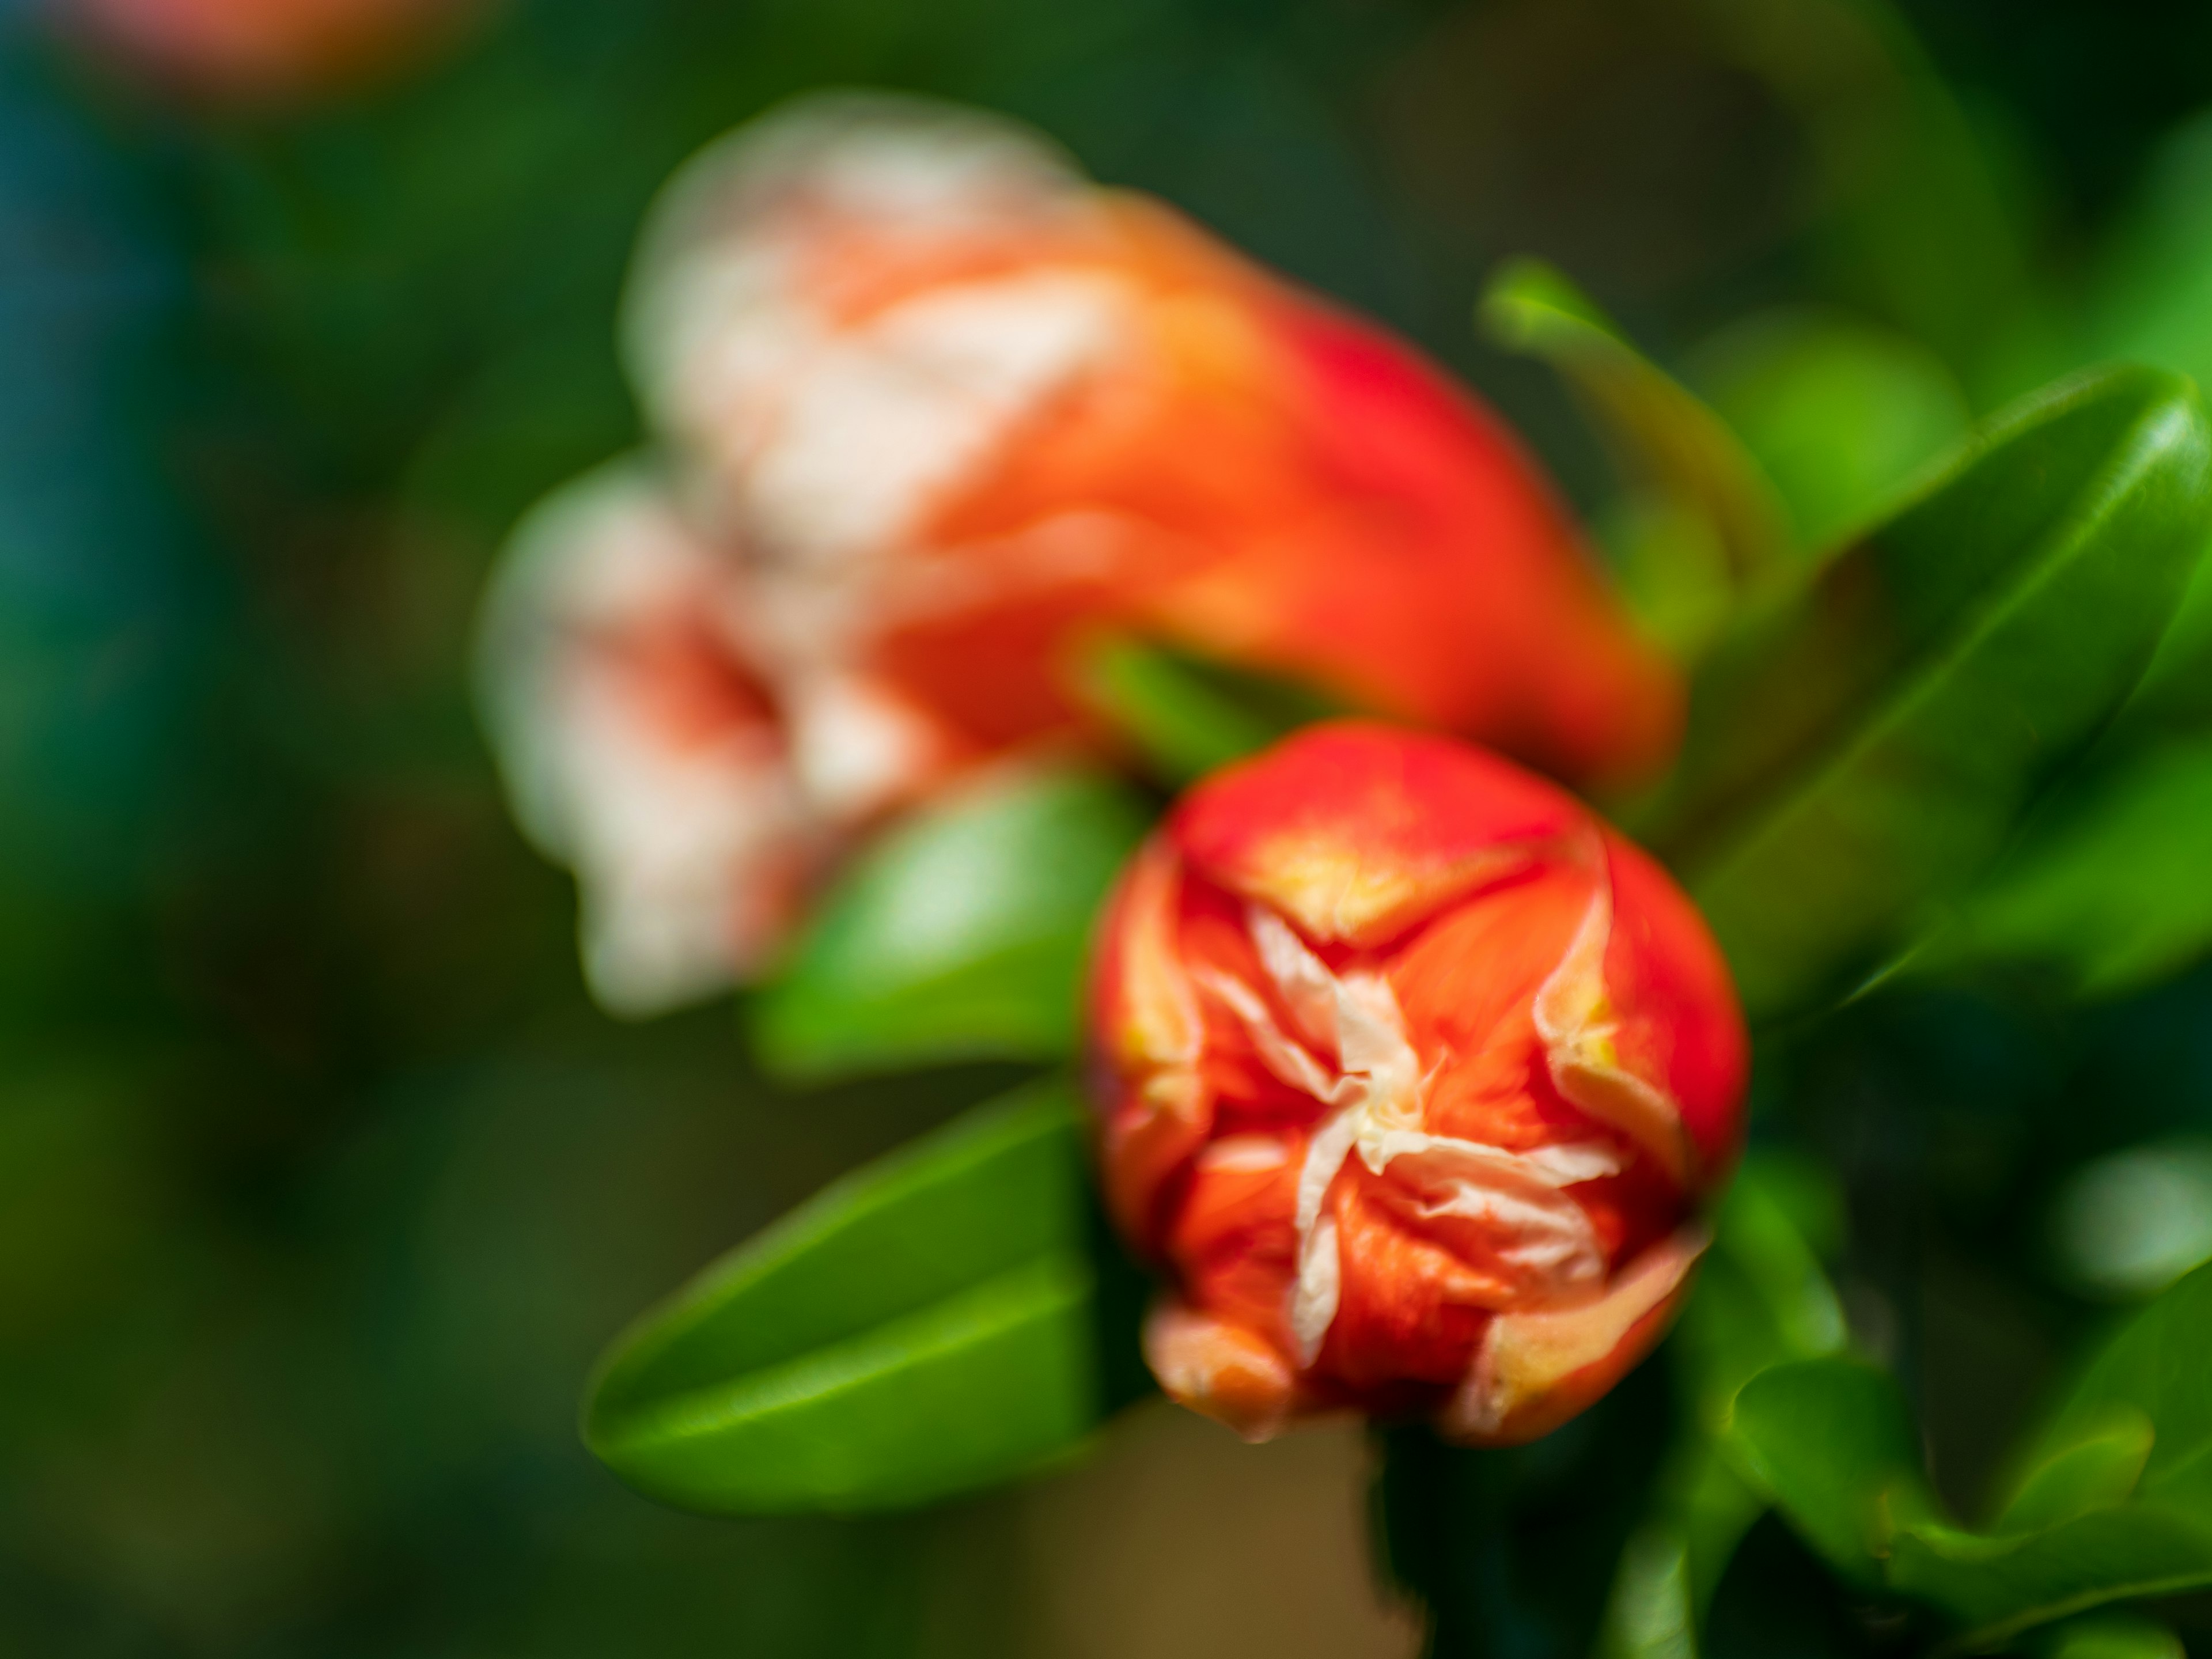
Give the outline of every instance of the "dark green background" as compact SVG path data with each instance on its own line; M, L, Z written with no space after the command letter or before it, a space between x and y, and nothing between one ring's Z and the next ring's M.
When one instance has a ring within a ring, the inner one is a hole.
M907 86L989 105L1041 124L1105 179L1158 191L1248 250L1411 332L1500 402L1586 503L1607 488L1602 459L1543 371L1479 346L1470 307L1497 259L1535 252L1566 269L1669 362L1728 319L1784 300L1833 301L1921 335L1984 408L2094 344L2098 259L2155 144L2212 96L2212 20L2196 9L1923 1L1904 15L1765 0L1140 0L1118 6L1043 0L552 0L511 5L443 62L331 107L258 113L185 108L50 42L21 0L0 9L0 1656L969 1654L1007 1640L989 1508L873 1522L703 1522L629 1497L578 1445L574 1404L592 1354L646 1300L829 1178L1004 1083L1004 1072L779 1097L756 1079L726 1006L635 1027L597 1014L579 986L568 882L529 855L505 815L465 696L471 607L501 536L534 495L635 438L611 323L629 240L654 186L693 147L781 95L823 82ZM1929 1427L1939 1480L1971 1502L2068 1340L2100 1316L2051 1281L2038 1229L2050 1186L2080 1158L2172 1128L2212 1128L2212 982L2201 975L2083 1017L2027 1001L1923 994L1870 1005L1789 1058L1795 1128L1844 1175L1854 1204L1844 1284L1888 1334ZM1528 1491L1555 1528L1604 1510L1646 1398L1632 1390L1618 1412L1548 1452L1464 1478ZM1717 1651L1811 1651L1803 1555L1768 1521L1722 1598ZM1503 1653L1560 1651L1545 1596L1583 1597L1565 1547L1549 1571L1515 1571L1494 1540L1475 1550ZM1805 76L1834 54L1791 39L1832 14L1881 51L1864 75Z

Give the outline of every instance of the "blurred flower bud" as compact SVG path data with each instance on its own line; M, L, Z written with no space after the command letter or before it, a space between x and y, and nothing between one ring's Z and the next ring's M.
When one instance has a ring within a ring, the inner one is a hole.
M661 465L560 497L519 538L486 655L495 727L526 823L580 875L592 980L608 1005L643 1013L714 991L761 963L805 885L863 828L986 761L1047 744L1114 745L1080 692L1085 644L1118 632L1317 684L1366 707L1473 735L1569 776L1632 775L1665 758L1679 726L1680 684L1615 609L1544 482L1496 422L1401 345L1256 270L1157 204L1090 187L1033 135L989 117L908 100L842 96L806 102L726 138L681 173L647 230L627 316L633 371L666 441ZM726 696L707 738L663 692L708 665Z
M1747 1065L1746 1036L1725 964L1695 909L1655 863L1565 793L1477 748L1364 722L1316 726L1193 789L1126 873L1103 924L1091 1025L1107 1198L1124 1233L1171 1281L1146 1332L1151 1364L1169 1395L1258 1439L1304 1415L1344 1407L1429 1416L1449 1439L1510 1443L1545 1433L1601 1396L1663 1333L1705 1242L1696 1213L1735 1157Z
M227 100L279 100L331 90L374 75L452 32L457 24L484 9L479 0L60 0L64 18L101 49L122 56L146 72L191 92Z
M1079 627L1114 626L1321 684L1376 711L1455 730L1573 779L1649 771L1672 750L1680 712L1677 680L1613 605L1546 481L1495 419L1399 341L1261 270L1154 200L1094 187L1034 134L990 116L916 100L848 95L806 100L714 146L678 175L646 234L626 319L631 362L651 411L702 474L711 505L783 579L836 596L841 649L857 654L968 743L987 747L1075 723L1066 659Z

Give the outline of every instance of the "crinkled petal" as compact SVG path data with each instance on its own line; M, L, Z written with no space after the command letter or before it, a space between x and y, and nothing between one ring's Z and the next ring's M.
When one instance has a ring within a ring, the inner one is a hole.
M1578 1413L1608 1389L1658 1340L1679 1304L1692 1267L1710 1241L1701 1228L1684 1229L1643 1252L1601 1297L1566 1308L1503 1313L1490 1322L1468 1379L1437 1421L1448 1438L1468 1444L1511 1444L1538 1437Z

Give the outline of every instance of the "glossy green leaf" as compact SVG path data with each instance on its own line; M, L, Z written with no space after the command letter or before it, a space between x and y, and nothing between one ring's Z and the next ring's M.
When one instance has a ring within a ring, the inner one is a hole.
M1180 785L1266 747L1304 724L1351 711L1348 705L1293 682L1239 669L1176 648L1123 635L1107 635L1091 641L1080 654L1076 677L1086 702L1133 745L1163 781Z
M973 1058L1058 1059L1075 1047L1078 994L1094 915L1112 879L1146 826L1143 804L1122 787L1085 771L1055 766L999 772L916 812L867 849L826 896L782 972L753 1002L754 1036L765 1065L785 1078L817 1079Z
M2182 971L2212 952L2212 885L2203 879L2204 848L2212 844L2212 739L2172 743L2083 775L2033 816L2016 845L1963 902L1956 925L1930 945L1924 972L1993 962L2027 963L2056 971L2080 994L2094 997L2125 994Z
M2212 1583L2212 1531L2185 1516L2157 1508L2135 1505L2095 1511L2033 1534L1988 1536L1926 1522L1905 1528L1891 1541L1887 1577L1893 1589L1936 1604L1966 1628L1950 1646L1960 1651L1990 1651L2031 1627L2122 1599L2166 1595Z
M2212 443L2194 389L2172 376L2127 368L2082 375L2024 401L1987 422L1915 502L1828 562L1814 580L1772 604L1710 658L1693 685L1690 733L1678 775L1637 826L1684 873L1727 950L1754 1017L1783 1015L1834 994L1917 936L1987 868L2029 805L2126 698L2148 659L2212 520Z
M1093 1429L1100 1410L1079 1112L1066 1085L1055 1081L976 1110L929 1138L843 1180L715 1264L623 1335L602 1361L587 1397L583 1431L590 1449L629 1484L669 1504L720 1513L863 1510L912 1504L1017 1476L1073 1455Z
M1889 1377L1860 1363L1830 1358L1772 1369L1753 1380L1736 1398L1731 1439L1747 1472L1837 1570L1869 1591L1884 1590L1936 1607L1958 1627L1948 1651L1992 1651L2029 1629L2124 1599L2162 1595L2212 1584L2212 1505L2205 1467L2212 1444L2212 1411L2203 1356L2212 1340L2212 1268L2193 1274L2130 1324L2103 1351L2042 1438L1996 1529L1984 1533L1952 1525L1936 1510L1903 1402Z
M1900 1526L1931 1516L1933 1506L1913 1426L1892 1378L1870 1364L1850 1358L1827 1358L1776 1365L1752 1379L1735 1397L1729 1428L1732 1443L1747 1471L1808 1541L1844 1577L1869 1588L1880 1584L1880 1562Z
M1725 422L1679 381L1654 364L1563 274L1540 261L1522 259L1501 267L1484 295L1480 314L1488 335L1505 348L1540 357L1560 371L1585 400L1644 503L1628 521L1623 579L1650 620L1679 647L1694 651L1723 615L1732 595L1754 585L1786 564L1790 539L1787 520L1771 486Z

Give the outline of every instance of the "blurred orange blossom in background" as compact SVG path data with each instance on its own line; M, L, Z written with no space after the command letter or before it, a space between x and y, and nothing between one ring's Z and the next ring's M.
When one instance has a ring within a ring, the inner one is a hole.
M664 445L556 495L524 526L493 599L487 635L487 699L520 812L542 847L579 872L589 975L610 1006L646 1012L711 992L763 963L821 872L858 832L993 757L1070 741L1112 755L1115 734L1084 696L1084 651L1109 635L1133 635L1315 685L1350 704L1475 737L1564 778L1621 781L1664 763L1681 717L1677 676L1613 605L1550 487L1496 420L1400 342L1259 270L1153 200L1091 186L1036 137L989 116L902 99L848 96L805 100L722 140L680 173L645 231L627 312L631 369Z

